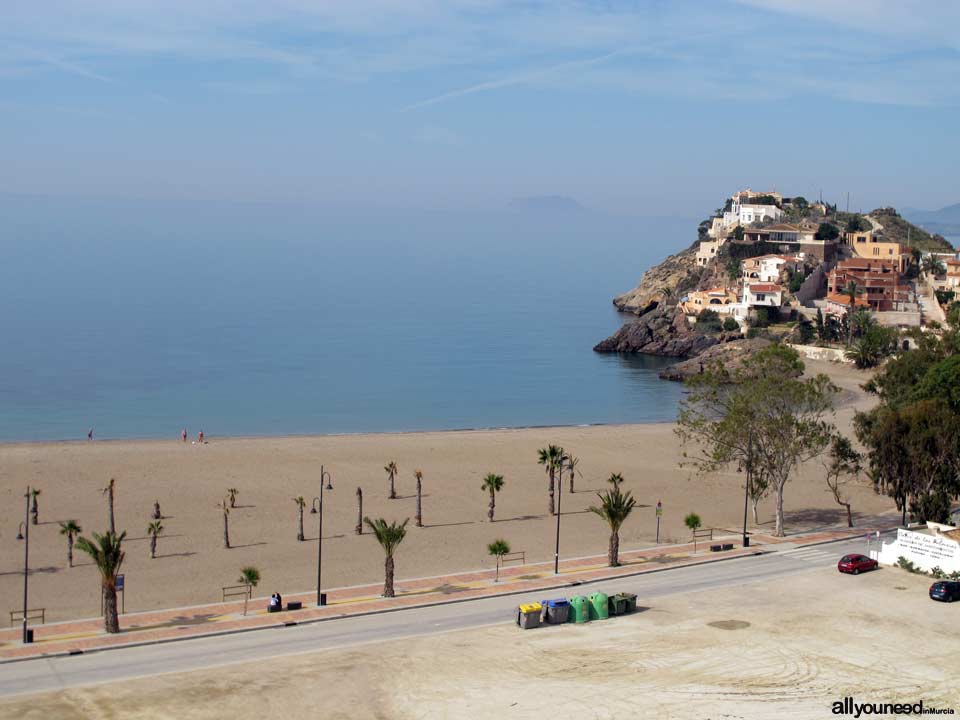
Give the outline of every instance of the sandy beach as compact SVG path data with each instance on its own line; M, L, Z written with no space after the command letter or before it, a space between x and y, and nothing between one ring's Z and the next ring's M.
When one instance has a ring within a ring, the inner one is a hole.
M492 567L485 545L500 536L532 561L552 558L555 522L547 513L546 476L536 461L538 447L558 443L581 459L575 494L569 493L569 477L563 478L561 553L568 557L605 551L607 540L606 524L587 510L611 472L621 472L639 504L622 531L622 549L653 545L656 529L654 506L662 500L661 542L688 540L683 515L698 511L706 527L735 528L743 521L742 477L733 471L706 476L679 466L680 448L672 424L656 424L374 435L227 439L210 436L206 445L168 441L97 441L89 443L15 444L0 446L3 503L0 507L0 602L5 611L21 607L23 544L14 540L23 514L23 492L28 484L41 489L39 525L30 527L30 606L46 608L48 620L96 616L100 610L98 574L85 555L75 551L75 568L66 568L66 539L59 534L58 521L75 518L86 533L107 529L106 501L100 490L115 477L117 529L126 530L126 612L220 601L220 586L234 584L242 566L255 565L263 574L258 595L307 591L316 586L317 516L305 513L305 542L297 542L297 509L292 497L318 495L321 463L331 473L334 490L324 494L324 585L330 588L382 580L383 553L371 534L355 535L357 487L363 488L365 515L396 520L411 517L409 532L396 557L398 578L431 576L450 571ZM842 521L842 512L826 490L820 463L810 463L788 487L785 497L788 532ZM858 388L866 376L850 368L808 361L808 370L828 372L844 390L844 403L835 416L838 426L848 432L853 410L872 403ZM873 514L890 509L894 504L863 483L851 491L855 513ZM482 476L492 471L503 475L507 483L497 499L496 523L486 522L487 496L480 488ZM146 531L155 498L165 516L156 559L150 559ZM222 515L217 505L231 486L240 491L230 518L231 549L222 548ZM415 468L423 471L423 528L412 527L415 510ZM392 459L398 464L397 499L390 501L384 465ZM772 527L772 502L761 504L760 519L765 531Z

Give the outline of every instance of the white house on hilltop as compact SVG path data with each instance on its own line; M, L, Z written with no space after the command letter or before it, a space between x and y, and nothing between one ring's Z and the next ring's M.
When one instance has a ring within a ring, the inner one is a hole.
M783 295L783 290L778 284L770 283L757 283L751 284L745 281L743 289L743 298L742 303L747 306L764 306L768 307L773 306L778 307L782 305Z
M797 272L803 265L802 258L779 255L766 255L743 260L741 265L743 279L748 282L752 280L764 283L779 283L780 275L786 268Z

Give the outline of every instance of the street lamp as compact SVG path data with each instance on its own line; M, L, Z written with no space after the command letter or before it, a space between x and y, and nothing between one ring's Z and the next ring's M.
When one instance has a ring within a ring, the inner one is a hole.
M23 596L22 642L26 644L32 641L32 632L28 631L28 623L27 619L28 611L28 572L29 550L29 520L30 498L31 495L29 485L25 496L26 500L25 522L24 520L18 529L17 539L25 541Z
M325 471L324 466L321 464L320 485L320 492L319 497L314 497L311 514L318 514L318 558L317 581L317 606L324 606L326 603L325 595L321 593L322 551L323 505L323 489L332 490L331 476L329 472Z
M747 527L747 520L749 491L752 478L753 450L752 433L748 436L748 450L746 464L746 471L747 473L745 487L744 512L743 525L743 537L742 546L745 548L749 547L750 543ZM742 463L738 467L738 472L743 472Z

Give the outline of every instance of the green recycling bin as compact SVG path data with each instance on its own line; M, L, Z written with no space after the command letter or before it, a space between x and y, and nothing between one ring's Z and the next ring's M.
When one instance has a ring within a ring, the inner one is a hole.
M608 601L608 597L605 593L597 592L589 596L589 616L590 620L599 620L608 619L609 615Z
M588 622L590 618L589 609L589 601L587 597L583 596L575 596L569 599L570 607L568 622L575 623L583 623Z
M632 593L623 593L619 596L624 597L625 605L624 613L632 613L636 611L637 607L637 595Z
M608 605L609 615L614 616L622 615L626 613L627 602L623 594L617 594L608 597Z

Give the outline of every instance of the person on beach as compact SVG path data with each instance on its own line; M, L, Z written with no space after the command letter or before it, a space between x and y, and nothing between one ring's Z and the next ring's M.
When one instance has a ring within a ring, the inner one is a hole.
M203 443L204 445L204 433L202 429L198 432L198 443L202 445Z
M186 443L188 435L187 430L186 428L183 428L181 434L182 442Z
M93 428L90 428L87 433L88 441L92 441L93 437Z

